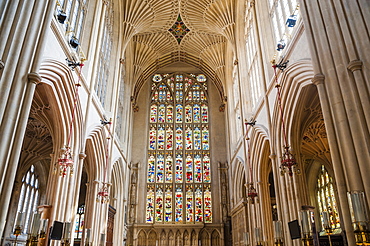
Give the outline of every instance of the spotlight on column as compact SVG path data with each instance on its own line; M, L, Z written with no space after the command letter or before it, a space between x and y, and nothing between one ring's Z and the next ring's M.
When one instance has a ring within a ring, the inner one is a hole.
M75 49L81 44L77 41L79 40L74 36L72 36L70 40L70 42L69 42L72 47L73 48Z
M284 41L285 40L280 40L277 44L277 51L280 51L284 49L286 45Z
M57 19L61 24L65 24L64 23L67 17L66 13L62 11L59 11L57 15Z
M287 20L286 23L287 26L290 27L294 27L296 24L297 19L297 15L290 15Z

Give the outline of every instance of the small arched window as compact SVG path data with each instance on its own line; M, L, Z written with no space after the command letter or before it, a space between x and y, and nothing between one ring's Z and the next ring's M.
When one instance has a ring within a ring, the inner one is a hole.
M324 211L328 211L329 215L330 222L332 230L340 228L340 222L338 210L334 192L333 181L332 177L329 174L323 164L322 166L319 173L317 181L317 194L318 206L320 214Z
M85 210L85 206L84 204L80 206L79 207L77 211L75 222L75 233L74 238L77 239L81 239L84 227L84 220Z
M24 218L24 222L23 233L26 233L28 229L31 225L32 215L37 212L37 208L39 201L39 182L38 177L35 172L35 168L32 164L31 166L25 175L23 176L21 190L19 199L17 213L23 213Z

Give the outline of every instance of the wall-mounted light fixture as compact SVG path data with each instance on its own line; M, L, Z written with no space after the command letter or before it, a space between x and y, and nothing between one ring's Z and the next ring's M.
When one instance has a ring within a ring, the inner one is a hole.
M72 48L76 49L80 44L78 40L75 36L72 36L70 40L70 42L69 42L72 47Z
M297 19L297 15L290 15L287 20L286 23L287 26L290 27L294 27L296 24Z
M286 45L283 39L281 40L277 43L277 51L280 51L284 49Z
M65 24L64 23L67 17L66 13L60 10L57 15L57 19L61 24Z

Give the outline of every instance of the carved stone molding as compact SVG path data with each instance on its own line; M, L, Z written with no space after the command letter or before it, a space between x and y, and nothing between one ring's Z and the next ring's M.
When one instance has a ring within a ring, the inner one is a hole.
M363 62L360 60L353 60L348 64L347 69L350 70L352 72L359 70L363 69L362 68Z

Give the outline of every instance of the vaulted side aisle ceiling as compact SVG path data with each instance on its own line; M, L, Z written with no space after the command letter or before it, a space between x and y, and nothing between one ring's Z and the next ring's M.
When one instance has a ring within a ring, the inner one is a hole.
M225 76L224 70L225 64L225 57L224 57L227 40L234 48L235 44L234 33L235 23L234 13L237 0L124 0L119 2L121 3L123 44L125 49L128 46L129 42L133 42L134 54L134 73L133 78L136 82L133 95L135 100L145 80L150 76L158 69L176 62L184 62L202 70L207 76L213 80L220 94L221 100L225 99L222 82ZM187 30L186 34L182 37L180 41L169 31L174 25L178 21L179 15Z

